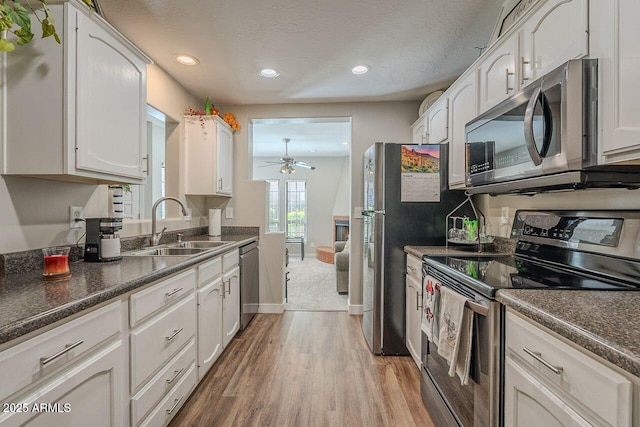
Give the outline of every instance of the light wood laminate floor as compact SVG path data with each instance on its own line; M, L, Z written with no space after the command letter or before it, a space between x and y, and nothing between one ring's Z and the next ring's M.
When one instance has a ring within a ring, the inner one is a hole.
M391 357L373 356L367 347L360 328L360 317L341 312L313 312L291 311L281 315L260 314L256 316L246 330L234 340L196 389L169 426L430 426L434 425L422 403L419 390L419 371L411 357Z

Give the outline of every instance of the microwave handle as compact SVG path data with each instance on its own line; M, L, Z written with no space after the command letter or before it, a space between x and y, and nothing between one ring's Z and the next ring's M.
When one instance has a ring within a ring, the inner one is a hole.
M538 87L530 99L527 106L524 118L524 134L527 148L534 165L538 166L542 163L542 159L546 156L551 142L552 130L552 114L541 87ZM535 143L533 120L535 108L539 99L543 109L544 131L543 149L539 151Z

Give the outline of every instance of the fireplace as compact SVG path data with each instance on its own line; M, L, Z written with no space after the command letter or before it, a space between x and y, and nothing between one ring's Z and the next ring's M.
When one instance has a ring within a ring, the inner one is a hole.
M349 216L333 216L333 242L340 241L346 241L349 236Z

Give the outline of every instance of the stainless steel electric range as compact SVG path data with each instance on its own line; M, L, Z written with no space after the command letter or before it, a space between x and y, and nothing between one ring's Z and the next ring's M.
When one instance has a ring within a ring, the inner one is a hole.
M503 315L501 306L495 299L496 292L502 289L524 288L553 290L558 289L607 290L617 291L640 290L640 211L539 211L521 210L516 212L511 237L517 240L515 254L511 256L478 256L472 253L467 256L423 256L423 296L427 284L446 286L468 297L467 307L474 312L474 327L470 379L467 385L462 386L458 377L449 377L447 363L438 355L436 346L422 334L422 398L437 426L492 427L503 425L500 407L503 354Z

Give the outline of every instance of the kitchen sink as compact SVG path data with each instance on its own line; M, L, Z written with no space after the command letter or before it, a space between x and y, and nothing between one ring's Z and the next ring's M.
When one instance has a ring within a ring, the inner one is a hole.
M170 245L171 247L188 248L206 248L208 249L213 248L217 248L233 243L232 241L189 241L185 242L181 242L176 244Z
M164 247L160 248L156 248L126 253L122 253L123 256L191 256L199 254L208 250L209 249L203 248L196 248L174 247Z

